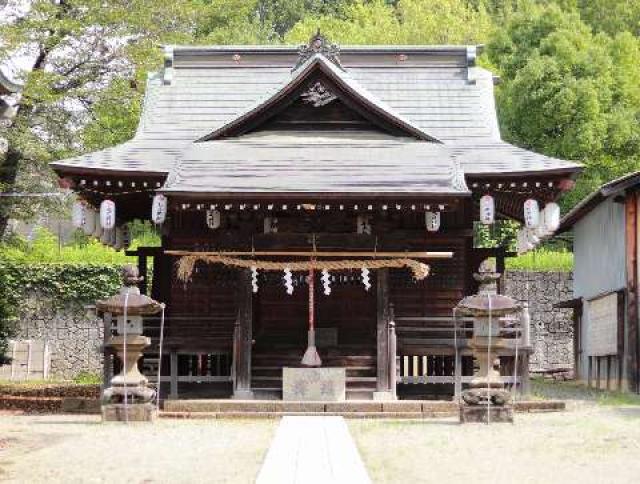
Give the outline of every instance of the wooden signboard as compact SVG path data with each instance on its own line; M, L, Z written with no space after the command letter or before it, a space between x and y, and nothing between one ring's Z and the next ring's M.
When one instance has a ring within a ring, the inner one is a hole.
M588 301L588 306L587 347L589 356L600 356L613 355L617 354L618 348L618 294L614 293Z

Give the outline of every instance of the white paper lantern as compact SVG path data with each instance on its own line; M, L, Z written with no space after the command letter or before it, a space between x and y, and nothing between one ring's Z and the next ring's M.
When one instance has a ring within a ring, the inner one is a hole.
M540 217L540 211L539 206L537 201L533 199L529 199L524 202L524 216L525 226L528 228L534 228L539 225Z
M552 202L545 205L544 211L544 223L546 228L549 233L553 233L559 228L560 224L560 208L558 204Z
M168 203L167 201L167 197L161 194L156 194L153 199L152 208L152 216L151 216L153 223L159 225L163 223L166 219Z
M278 232L278 219L275 217L265 217L263 223L263 231L265 234L276 233Z
M72 224L74 228L83 228L84 223L85 215L87 208L82 202L77 201L73 203L72 212Z
M100 223L102 228L109 230L115 228L116 216L116 207L114 202L110 200L104 200L100 206Z
M357 234L363 234L370 235L372 232L371 221L371 217L368 215L357 215L356 221L357 229Z
M97 222L97 213L94 209L87 207L84 218L84 222L82 227L85 235L92 235L95 230Z
M487 194L480 198L480 220L482 224L486 225L490 225L494 223L495 219L495 202L492 196Z
M441 222L441 216L440 212L425 212L425 224L428 232L436 232L439 230Z
M217 210L206 210L206 220L207 226L211 229L216 229L220 227L221 223L221 213Z

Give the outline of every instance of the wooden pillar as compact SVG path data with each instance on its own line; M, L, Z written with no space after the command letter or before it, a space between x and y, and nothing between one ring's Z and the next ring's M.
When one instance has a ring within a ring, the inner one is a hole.
M178 388L178 354L176 349L172 349L170 353L170 390L169 399L176 399L179 397ZM160 386L160 382L158 382L158 386Z
M148 286L147 275L148 277L147 270L147 255L138 252L138 264L137 262L139 274L142 278L141 282L138 285L141 294L146 295Z
M496 253L496 272L500 274L500 278L497 282L497 290L498 294L504 294L505 287L504 289L506 274L505 255L505 251L504 247L500 247Z
M389 334L388 330L389 312L389 292L388 269L380 269L377 273L377 375L377 383L376 388L377 398L391 397L385 394L391 392L389 373L390 369L389 352Z
M234 336L234 359L235 377L233 398L238 399L253 399L253 394L251 387L251 366L252 344L252 295L251 276L249 270L242 270L238 279L238 314Z
M626 272L627 300L628 347L627 356L627 373L628 387L631 392L637 393L639 380L638 349L638 248L638 196L636 192L627 193L625 204Z
M520 367L518 373L520 380L520 394L526 397L526 396L530 394L530 384L529 361L530 357L528 352L523 352L522 356L519 355L519 360L518 364Z
M113 377L113 352L111 348L108 344L111 336L112 321L112 317L111 313L104 313L102 317L103 331L103 343L102 347L103 355L103 372L102 391L110 387L111 380Z
M459 348L455 352L454 371L454 400L459 403L462 391L462 356Z

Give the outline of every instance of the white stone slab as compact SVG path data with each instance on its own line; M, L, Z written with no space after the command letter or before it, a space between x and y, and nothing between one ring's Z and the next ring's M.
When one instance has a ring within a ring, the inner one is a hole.
M283 370L283 400L306 401L344 401L346 397L346 372L345 368L333 368L329 367L309 368L293 368L285 367Z
M345 421L342 417L316 417L292 416L283 418L277 430L257 479L257 484L329 484L334 483L367 484L371 482Z

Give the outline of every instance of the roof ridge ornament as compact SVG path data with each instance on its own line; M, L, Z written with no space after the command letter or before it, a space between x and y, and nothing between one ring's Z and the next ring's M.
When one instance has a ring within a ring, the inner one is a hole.
M314 55L319 54L324 56L338 67L344 70L339 59L340 47L336 44L330 42L326 37L322 35L319 28L318 28L317 32L312 36L307 44L301 44L298 51L299 55L299 58L292 71L296 70Z

